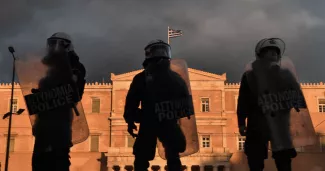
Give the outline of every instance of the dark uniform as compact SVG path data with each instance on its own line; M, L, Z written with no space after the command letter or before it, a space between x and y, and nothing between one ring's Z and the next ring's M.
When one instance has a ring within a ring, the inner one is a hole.
M189 92L185 82L179 75L170 69L170 59L157 58L159 59L154 59L146 60L144 64L145 70L134 77L129 90L126 100L124 117L129 126L135 123L133 122L140 122L140 129L133 148L133 153L135 156L134 166L136 171L146 171L149 166L149 161L154 159L158 137L165 149L167 165L170 171L181 171L181 163L179 153L184 152L186 148L186 141L183 133L177 122L177 118L160 120L155 110L156 104L163 102L177 100L182 98L186 98L189 96ZM141 102L141 113L138 108Z
M264 160L268 158L268 143L270 140L270 131L267 125L268 124L262 110L258 105L258 97L256 92L250 88L247 79L247 74L253 74L251 73L245 73L242 77L239 91L238 102L237 110L238 122L239 127L246 125L246 118L247 120L247 124L246 139L244 147L245 154L247 155L249 167L250 167L251 171L262 171L264 168ZM294 158L297 154L295 149L284 150L286 151L273 152L272 156L275 160L276 165L279 171L286 171L291 170L291 158Z
M248 160L248 164L251 171L263 171L264 167L264 160L268 158L268 145L269 141L273 142L276 149L272 152L272 156L275 160L278 171L291 171L291 159L297 156L297 153L293 146L289 128L290 118L290 110L293 108L306 107L305 102L299 106L296 105L297 100L288 101L292 106L289 105L287 108L280 108L276 110L267 109L268 105L273 104L277 104L282 105L286 101L278 101L277 97L267 96L271 98L264 102L262 95L267 95L270 93L279 93L292 90L297 90L302 95L299 85L294 76L289 70L281 68L279 65L272 65L280 62L285 46L283 40L276 38L262 39L256 46L255 52L256 54L257 60L253 62L251 70L244 73L242 77L239 92L237 111L239 130L240 128L241 135L246 135L244 150ZM282 115L282 119L281 123L273 122L276 121L269 118L280 114ZM246 132L242 130L246 128ZM276 131L282 129L284 131Z
M32 165L33 171L69 171L70 163L69 155L70 149L73 146L72 141L72 132L71 128L72 124L73 116L72 108L68 106L45 112L37 114L37 118L33 127L33 134L35 137L35 141L33 154L32 159ZM77 78L73 84L78 91L80 99L80 101L84 92L86 71L84 65L79 62L79 58L72 50L67 56L69 59L73 75ZM56 79L60 79L60 77L66 77L61 75L58 67L56 68L52 62L44 60L43 63L51 68L47 74L39 83L39 89L34 91L38 91L47 90L61 85L55 85Z

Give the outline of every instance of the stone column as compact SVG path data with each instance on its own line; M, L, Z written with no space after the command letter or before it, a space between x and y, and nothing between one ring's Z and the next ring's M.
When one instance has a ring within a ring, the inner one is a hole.
M213 165L213 171L218 171L218 165Z
M225 112L226 108L225 110L226 106L225 104L226 104L225 96L225 92L224 88L220 90L221 92L221 99L222 109L221 113L222 111L222 116L225 117L226 116Z
M225 165L224 171L230 171L230 165Z
M116 99L115 95L116 97L115 92L115 86L112 86L111 95L111 101L112 99L111 104L111 112L112 112L111 116L115 116L115 107Z
M165 165L160 165L160 171L165 171Z
M200 166L200 171L204 171L204 165L200 165L199 168Z
M125 169L125 165L119 165L120 169L120 171L127 171Z
M222 125L222 143L223 141L222 145L223 143L223 148L226 148L227 146L227 141L226 130L226 126Z

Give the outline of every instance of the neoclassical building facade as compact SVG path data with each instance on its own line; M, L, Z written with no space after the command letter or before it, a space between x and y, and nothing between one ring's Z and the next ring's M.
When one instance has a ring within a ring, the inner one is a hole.
M184 166L184 170L203 171L248 171L246 158L242 151L245 138L240 136L238 132L236 111L239 83L226 83L226 74L219 75L190 68L188 70L190 78L194 105L197 121L197 125L200 144L200 150L198 153L182 158L182 162ZM130 84L134 76L143 70L138 70L117 75L111 74L111 83L87 83L82 103L89 127L90 131L90 135L88 139L82 143L75 145L71 151L71 171L93 171L132 170L133 161L132 148L134 141L128 134L123 117L123 113L125 100ZM325 84L321 83L306 83L301 85L303 89L312 118L314 126L318 134L319 143L311 147L305 148L297 148L299 155L293 162L293 170L303 171L325 169L325 152L325 108ZM26 111L22 114L13 116L10 144L10 158L9 171L31 171L31 156L33 149L34 138L32 135L31 125ZM11 84L0 83L0 115L6 114L9 110L11 88ZM1 169L3 169L5 164L6 136L7 138L8 119L0 120L0 155ZM25 103L19 85L15 83L14 98L14 110L21 108L26 109ZM160 158L157 152L156 157L151 163L151 170L165 170L166 161ZM266 162L266 170L269 171L276 169L270 156Z

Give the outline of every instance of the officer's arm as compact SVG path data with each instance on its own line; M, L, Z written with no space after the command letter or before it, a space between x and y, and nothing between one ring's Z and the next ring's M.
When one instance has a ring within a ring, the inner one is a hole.
M251 96L249 86L247 80L246 74L245 73L242 77L239 92L237 106L237 111L238 125L239 127L244 126L246 125L245 121L249 112L250 112L249 109L250 105L249 104L251 99L250 98Z
M131 84L127 95L126 98L124 113L124 118L126 122L127 123L131 123L135 122L136 113L140 104L140 95L141 95L139 86L141 86L141 81L137 75L133 80Z

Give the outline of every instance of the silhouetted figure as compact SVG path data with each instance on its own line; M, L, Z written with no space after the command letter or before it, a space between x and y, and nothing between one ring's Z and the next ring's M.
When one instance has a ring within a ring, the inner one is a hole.
M158 137L165 149L167 164L170 171L180 171L182 167L180 159L179 153L184 152L186 148L186 139L178 123L178 119L181 117L190 117L184 115L193 115L193 110L180 117L174 116L167 117L160 115L159 111L172 112L177 112L183 110L172 105L178 100L188 98L190 95L185 81L175 72L170 69L170 46L161 40L153 41L145 48L146 54L146 58L143 64L145 70L134 77L129 90L126 100L124 118L128 125L128 131L133 137L137 137L133 149L133 154L135 155L134 168L135 171L147 171L150 161L154 159ZM140 129L137 135L133 133L133 129L137 129L135 123L140 123ZM191 108L192 106L183 105L182 108ZM141 102L141 110L138 108Z
M285 97L280 93L290 92L297 92L293 95L303 96L296 78L295 71L290 70L291 66L282 66L281 62L281 58L284 51L284 43L280 38L262 39L257 45L255 50L257 59L252 64L248 66L247 71L243 74L240 86L237 111L239 131L242 136L246 136L244 150L248 160L250 171L263 171L264 167L264 161L268 156L268 142L271 142L273 157L275 161L278 171L291 171L291 159L297 156L290 133L290 110L293 108L306 108L305 101L303 106L298 106L299 96L294 97L289 93ZM246 125L246 118L247 120L247 128Z
M73 109L76 106L63 106L52 110L39 113L37 113L37 117L33 126L33 134L35 137L35 142L32 160L32 165L33 171L69 171L70 163L69 155L70 149L73 146L72 141L72 132L71 128L73 119ZM44 92L63 85L64 84L71 84L73 89L78 92L78 99L71 99L76 103L81 100L84 91L86 70L83 65L79 62L79 58L73 50L72 42L68 35L64 33L55 33L47 40L48 48L48 54L43 59L44 65L48 67L48 71L45 77L40 80L38 89L33 89L32 93ZM66 76L72 73L72 78Z

